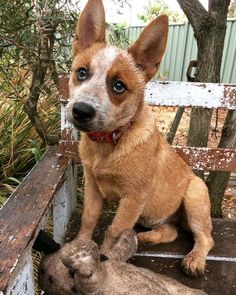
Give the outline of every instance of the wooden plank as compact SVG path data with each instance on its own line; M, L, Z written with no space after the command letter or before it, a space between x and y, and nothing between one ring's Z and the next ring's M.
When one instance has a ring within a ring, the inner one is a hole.
M65 141L67 140L61 140L59 141L58 150L58 155L62 155L67 157L72 158L74 163L78 163L79 164L81 162L79 156L79 150L78 148L79 142L71 140Z
M236 294L236 263L230 262L207 261L206 271L204 276L195 278L190 277L183 274L180 268L181 259L166 258L144 257L137 257L135 256L129 261L133 264L140 267L144 267L150 269L155 272L166 275L173 278L182 283L190 287L198 289L203 290L210 295L231 295Z
M69 170L66 176L66 178L63 184L57 193L53 201L53 234L54 240L60 244L64 244L64 239L68 224L72 213L76 209L77 193L77 170L75 165L71 165Z
M5 293L5 295L13 295L11 294L18 295L34 295L35 293L34 278L33 267L33 263L31 253L28 253L28 256L21 270L18 275L15 279L11 284Z
M146 87L145 100L149 105L170 106L200 107L209 108L217 108L236 109L236 85L230 84L205 83L187 82L182 82L170 81L166 82L156 81L150 81Z
M4 292L8 286L10 282L17 274L22 266L22 261L24 261L26 253L31 247L41 226L43 219L49 212L53 197L63 182L71 162L69 158L65 157L56 157L56 148L52 148L47 151L43 157L26 177L9 199L0 211L0 285L0 290Z
M69 86L68 88L69 76L67 75L63 75L65 76L60 76L59 79L59 91L60 99L63 103L64 100L66 102L68 100L69 96Z
M209 261L225 261L234 262L236 268L236 222L231 220L217 219L213 219L213 227L212 234L215 244L213 248L209 253L207 259ZM138 256L144 256L160 258L183 258L193 247L194 243L193 238L191 234L184 231L179 231L179 236L175 241L170 243L144 247L139 251ZM138 225L136 228L137 231L143 231L144 229Z
M209 83L186 82L166 81L152 81L147 84L145 94L145 102L151 105L166 106L202 107L207 108L219 108L236 109L236 85L231 84ZM68 81L69 80L68 76L60 77L59 84L59 89L61 96L62 102L66 103L69 98Z
M176 151L183 159L193 170L214 171L229 171L236 172L236 149L209 148L199 147L180 147L176 146L173 147ZM72 157L74 163L80 163L80 160L78 152L78 142L72 141L60 141L59 146L59 152L65 156Z
M66 104L62 103L61 104L61 139L64 140L68 140L66 141L72 140L76 140L77 138L78 131L76 129L72 124L68 122L66 114Z
M220 219L213 219L213 229L212 234L215 241L215 246L210 252L207 259L217 261L223 261L236 262L236 223L235 221ZM193 239L192 235L184 231L180 230L178 238L173 242L169 243L165 243L153 246L148 245L144 247L138 251L138 255L143 256L157 257L171 258L169 257L181 258L191 250L193 246ZM102 243L104 234L108 226L112 223L115 213L103 212L102 217L95 231L93 238L98 244ZM68 227L67 235L66 240L67 242L74 238L79 230L81 217L81 212L78 212L73 215L70 223ZM135 229L138 232L144 231L148 229L146 229L136 224Z
M64 237L70 217L71 217L72 211L74 211L76 207L77 187L77 166L71 163L70 168L66 176L66 178L62 186L55 196L53 203L53 235L56 242L63 244L64 242ZM65 156L70 157L70 155L65 153L64 148L68 151L73 150L69 143L70 142L76 142L78 132L71 123L68 122L66 114L66 104L61 103L61 135L62 141L68 143L58 150L58 154ZM62 87L66 83L60 83L59 89L62 98L68 94L65 92L69 90ZM62 145L59 146L62 147Z
M236 149L211 148L197 147L174 147L176 151L193 170L214 171L229 171L236 172Z

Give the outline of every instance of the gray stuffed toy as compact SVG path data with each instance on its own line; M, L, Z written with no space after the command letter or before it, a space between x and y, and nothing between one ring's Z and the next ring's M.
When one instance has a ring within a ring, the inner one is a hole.
M39 283L47 295L73 295L77 294L86 295L179 295L202 295L206 294L205 292L187 287L168 277L154 272L144 268L137 267L126 262L129 258L133 256L137 250L137 243L136 236L134 231L128 231L123 234L110 252L107 257L100 255L98 245L92 241L75 240L70 243L66 244L57 252L44 257L41 263L39 271Z

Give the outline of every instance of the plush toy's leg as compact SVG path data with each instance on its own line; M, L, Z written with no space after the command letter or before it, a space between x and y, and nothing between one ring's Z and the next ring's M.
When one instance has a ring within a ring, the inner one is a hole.
M122 262L125 262L135 254L137 250L138 244L138 243L135 231L133 230L127 230L120 236L117 242L107 255L108 258L111 259Z

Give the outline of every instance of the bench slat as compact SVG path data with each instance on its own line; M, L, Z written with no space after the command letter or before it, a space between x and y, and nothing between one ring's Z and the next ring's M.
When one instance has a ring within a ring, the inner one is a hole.
M150 81L146 87L145 100L148 104L156 106L177 106L194 107L215 108L219 108L236 109L236 85L210 83L182 82L171 81L167 82L155 81Z
M174 147L176 151L193 170L214 171L227 171L236 172L236 149L227 149L215 148L193 147Z
M50 209L53 197L64 180L71 163L70 159L66 157L57 157L56 154L57 148L55 147L47 151L43 157L31 171L5 204L0 211L0 290L4 292L14 278L14 271L17 275L17 270L22 267L21 263L23 263L27 252L31 248L44 219L48 214Z
M183 147L175 146L174 148L176 151L183 159L193 170L214 171L227 171L236 172L236 149L207 148L201 147ZM72 141L60 141L59 146L59 152L64 155L73 158L74 163L80 163L78 152L78 142Z
M160 81L150 81L146 87L145 96L145 100L148 104L156 106L175 106L196 107L215 108L219 108L236 109L236 85L231 84L203 83L192 82ZM68 84L69 76L62 76L59 81L59 90L62 102L66 102L69 98L69 93Z
M133 264L139 267L142 267L150 269L155 272L173 278L187 286L198 289L203 290L209 295L231 295L236 294L235 273L236 266L234 262L207 261L205 275L197 278L194 278L184 275L180 270L181 259L169 258L141 257L135 256L129 261Z

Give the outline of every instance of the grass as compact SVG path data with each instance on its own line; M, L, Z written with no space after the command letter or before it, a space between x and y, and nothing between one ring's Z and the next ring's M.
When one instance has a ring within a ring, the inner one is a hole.
M27 95L28 88L27 81L21 93L21 97L15 98L8 89L1 89L0 96L0 168L0 208L8 197L14 190L34 164L40 159L45 149L45 145L39 137L23 108ZM57 99L58 95L55 87L50 87L55 91L51 91L52 95L42 94L38 107L40 114L40 116L47 128L48 132L55 134L59 133L60 127L60 114L59 105ZM2 82L0 77L0 84Z

